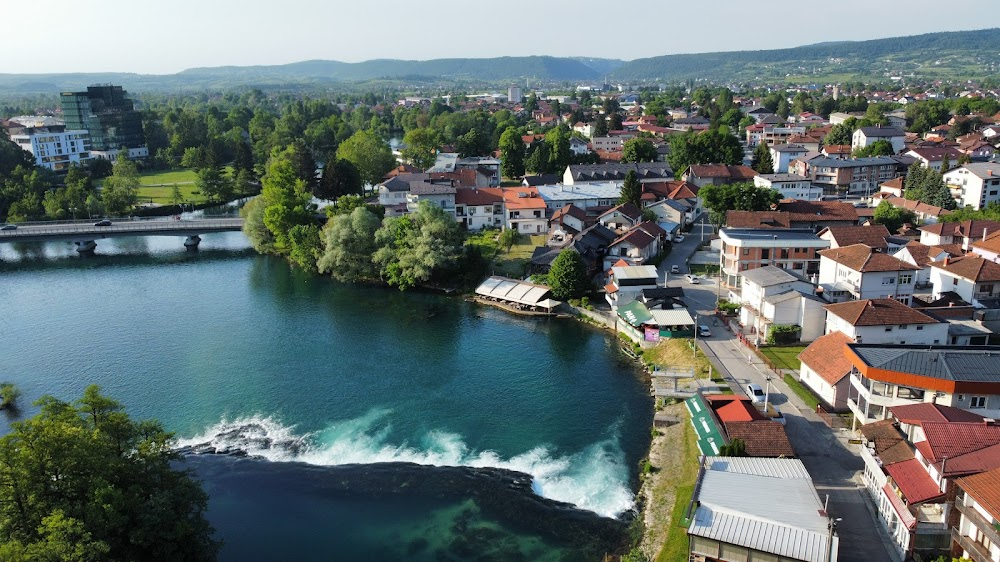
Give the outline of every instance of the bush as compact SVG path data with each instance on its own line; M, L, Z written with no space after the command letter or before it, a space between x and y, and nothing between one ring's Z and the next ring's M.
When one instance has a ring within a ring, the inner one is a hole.
M13 383L2 383L0 386L0 409L13 409L17 408L17 401L20 396L20 391Z
M766 343L769 345L781 345L793 343L797 341L799 332L799 327L794 325L775 325L770 328Z
M727 314L734 314L741 308L740 304L736 303L732 303L725 299L720 299L717 308L721 311Z

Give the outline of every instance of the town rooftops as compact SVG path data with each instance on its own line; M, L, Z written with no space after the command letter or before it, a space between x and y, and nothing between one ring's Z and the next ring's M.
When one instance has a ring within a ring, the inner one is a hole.
M886 250L888 246L886 239L891 235L884 225L879 224L870 226L834 226L828 227L819 232L819 236L823 237L824 233L828 233L836 244L841 247L857 244L863 244L872 248Z
M977 240L974 242L970 243L970 247L1000 254L1000 231L992 233L982 240Z
M758 177L773 183L780 182L802 182L809 181L808 177L797 174L787 173L775 173L771 174L762 174Z
M824 305L828 312L844 320L853 326L914 325L940 323L937 319L893 299L869 299Z
M910 149L910 152L925 160L932 162L943 161L946 157L955 163L963 154L955 148L950 146L921 146Z
M536 188L541 197L547 202L554 202L573 201L583 199L602 199L616 201L621 197L621 187L619 183L609 182L591 182L589 183L578 183L571 185L562 184L540 185Z
M853 341L841 332L834 331L815 340L798 355L801 362L813 370L831 386L836 384L851 372L853 365L844 353L846 344Z
M746 271L742 273L744 281L752 283L762 287L768 287L785 283L789 283L797 281L805 281L805 279L793 274L789 271L778 267L770 266L761 267Z
M713 164L696 164L690 166L687 175L700 178L717 178L737 180L750 180L757 175L757 172L747 166L739 165Z
M871 166L895 166L899 163L896 159L889 157L875 157L847 159L831 158L817 158L808 162L811 167L842 168L849 168Z
M739 439L744 442L746 454L751 457L790 458L796 455L795 451L790 442L784 427L779 422L768 419L756 419L754 420L724 422L725 429L730 441ZM752 405L752 409L757 410Z
M449 185L444 185L419 181L421 182L411 182L409 192L414 195L452 195L456 194L456 188Z
M823 515L823 505L802 462L795 459L773 459L742 457L706 457L703 462L703 470L694 499L696 507L687 534L740 546L790 559L811 562L827 562L831 553L830 520Z
M1000 281L1000 265L977 255L970 254L954 258L947 258L938 262L931 262L930 266L941 270L953 276L977 282Z
M893 407L891 411L894 418L905 424L914 425L921 425L925 423L944 422L955 422L982 423L985 418L981 415L954 407L932 403L926 403L910 404Z
M957 481L958 486L970 496L996 520L1000 520L1000 468L962 478Z
M930 476L918 459L914 458L905 461L884 465L886 471L903 494L908 504L916 504L940 497L944 494Z
M770 147L770 150L781 153L805 153L809 150L800 145L790 144L781 144Z
M910 241L904 247L918 265L924 266L930 263L942 253L948 254L950 256L959 256L964 254L960 245L953 244L941 245L927 245L923 244L918 241Z
M806 220L806 216L812 216L821 221L840 220L857 221L857 210L852 204L839 201L815 201L793 200L783 200L777 204L777 210L792 213L794 220Z
M903 130L897 127L889 127L876 126L872 127L863 127L859 128L862 134L870 138L874 137L877 138L904 137L905 133Z
M991 220L968 220L959 222L941 222L921 227L920 230L941 236L951 236L970 237L980 239L994 232L1000 231L1000 222Z
M875 251L870 247L863 244L855 244L850 246L822 250L818 253L823 257L845 266L855 271L862 272L916 271L920 268L889 255Z
M965 386L980 390L990 390L1000 394L1000 346L944 346L867 344L849 343L848 347L853 358L855 367L871 378L885 381L889 377L898 378L895 373L922 377L924 388L953 392Z
M627 243L637 248L644 248L655 242L655 237L643 230L637 227L631 229L610 244L610 246L615 246L621 243Z
M503 196L505 205L508 210L540 210L546 208L546 202L540 197L537 189L533 187L511 187L502 189Z
M476 206L486 206L504 202L502 192L499 188L463 188L457 190L455 200L456 205Z
M1000 427L994 423L942 422L926 422L921 426L924 434L925 440L914 443L915 447L928 462L934 464L944 476L972 474L1000 468Z
M964 169L982 179L996 178L1000 178L1000 163L990 162L978 162L976 163L968 163L958 169ZM956 170L952 170L949 172L953 172Z
M561 176L554 174L542 174L538 175L531 175L523 177L523 185L530 186L538 186L556 184L560 182Z
M599 219L616 212L634 221L638 221L642 215L642 209L630 202L626 202L612 208L599 215Z
M868 446L873 448L873 452L882 461L883 465L914 459L914 453L908 443L904 434L900 431L896 420L890 418L863 425L859 429L862 435L868 442Z
M642 266L613 266L611 269L613 277L621 285L627 284L628 281L644 281L651 280L654 285L659 276L655 266L644 265Z
M575 218L581 222L585 222L587 218L586 212L572 204L568 204L555 211L551 219L552 222L559 222L563 217L567 216Z
M810 229L754 229L722 228L719 236L728 243L739 242L744 246L774 247L781 248L793 247L792 241L799 246L816 247L827 247L829 242L821 239Z
M667 179L673 177L673 172L668 163L613 163L586 165L569 165L568 170L574 182L624 180L629 171L635 171L639 179Z

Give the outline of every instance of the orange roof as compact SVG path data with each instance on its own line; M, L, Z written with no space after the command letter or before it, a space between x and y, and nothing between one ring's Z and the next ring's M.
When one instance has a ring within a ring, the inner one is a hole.
M546 205L544 201L540 196L536 187L510 187L502 189L504 201L507 209L516 210L527 210L546 209Z
M1000 520L1000 469L995 469L990 471L971 476L965 477L958 480L957 484L979 504L989 512L994 519Z
M886 471L903 494L908 504L915 504L939 497L943 495L937 484L933 481L927 471L916 458L884 466Z
M872 248L863 244L856 244L849 246L824 250L818 252L820 256L825 257L858 272L884 272L893 271L920 270L921 268L884 253L874 252Z
M935 319L894 299L869 299L824 305L828 312L848 322L853 326L871 326L894 325L925 324L939 323Z
M714 410L722 423L749 421L766 418L747 400L734 400Z
M854 366L845 354L845 345L853 340L841 332L836 331L816 339L804 350L798 356L802 364L806 365L832 386L838 383L851 372Z
M959 277L978 282L989 281L1000 281L1000 265L977 255L970 254L961 257L953 258L947 258L939 262L931 262L931 267L943 270L954 276Z

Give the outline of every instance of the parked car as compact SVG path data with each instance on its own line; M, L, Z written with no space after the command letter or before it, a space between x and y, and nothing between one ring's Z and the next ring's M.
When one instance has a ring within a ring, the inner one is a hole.
M750 383L746 385L745 389L748 395L754 403L763 403L765 400L765 394L762 388L758 384L754 383Z
M673 241L675 243L679 243L684 241L685 240L685 236L681 234L678 234L674 236Z
M113 222L107 219L104 219L94 223L94 226L104 227L105 226L111 226Z
M11 224L7 224L0 227L0 230L8 231L17 229L17 225Z
M687 274L686 277L689 283L694 284L699 284L700 281L698 276L693 274Z
M680 273L680 269L678 265L672 265L670 268L670 273L673 274L678 274Z
M703 338L712 336L712 333L709 327L705 325L698 325L698 336Z

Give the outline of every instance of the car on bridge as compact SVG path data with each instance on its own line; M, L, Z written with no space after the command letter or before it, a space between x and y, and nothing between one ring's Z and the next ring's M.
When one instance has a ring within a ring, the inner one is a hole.
M111 226L113 222L107 219L104 219L94 223L94 226Z
M5 231L15 230L17 229L17 225L11 224L7 224L0 227L0 230Z

